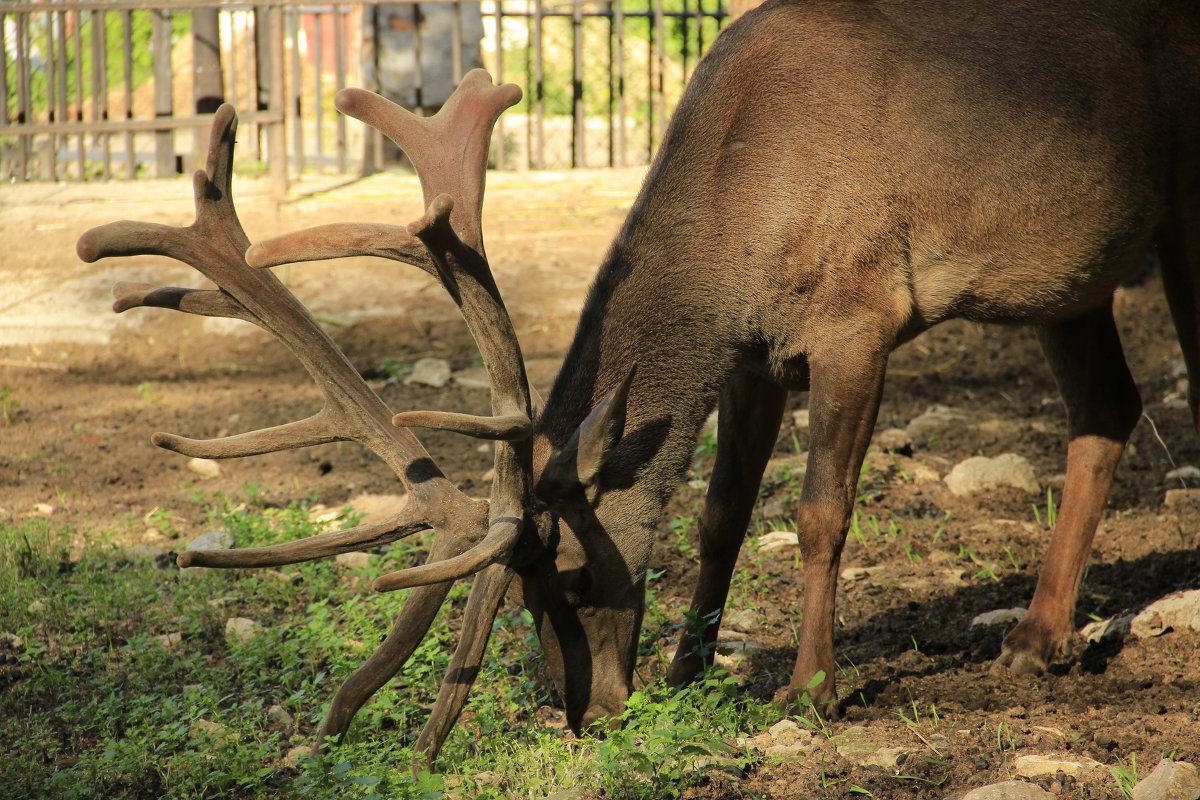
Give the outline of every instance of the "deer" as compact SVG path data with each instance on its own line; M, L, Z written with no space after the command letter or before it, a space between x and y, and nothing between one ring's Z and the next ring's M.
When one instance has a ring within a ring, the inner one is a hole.
M378 547L423 530L434 531L427 561L377 578L377 591L411 590L385 641L338 690L317 735L317 746L344 734L357 710L398 672L428 630L453 581L473 575L461 638L416 748L432 760L463 708L498 609L507 595L530 611L572 729L601 731L615 723L631 691L652 540L705 421L718 408L717 454L699 523L700 571L690 609L703 625L682 635L667 678L685 684L708 667L735 564L790 391L808 391L810 450L796 517L805 597L794 672L778 698L835 717L834 609L839 562L892 350L949 318L1035 328L1067 409L1067 474L1061 509L1027 614L1005 637L993 669L1022 675L1047 669L1071 634L1080 579L1121 453L1142 409L1113 321L1112 295L1152 244L1159 250L1166 293L1189 374L1191 415L1200 429L1200 154L1200 12L1185 0L770 0L723 31L689 82L634 204L597 273L560 371L544 403L529 387L516 335L487 262L481 220L488 139L500 112L519 101L521 90L473 70L438 114L420 118L368 91L343 89L336 106L391 138L408 154L420 178L426 211L408 226L337 222L249 244L229 194L236 114L226 105L215 114L207 168L195 174L196 222L183 228L125 221L94 228L77 242L83 261L148 252L188 262L215 284L215 290L117 284L115 311L148 306L252 321L283 341L320 387L325 405L308 419L210 441L156 432L154 444L191 457L231 458L337 441L360 442L391 467L411 499L389 519L269 547L183 552L179 567L241 568L274 566ZM389 410L310 314L270 271L280 265L363 254L412 264L437 278L460 309L491 377L492 415ZM495 443L495 476L489 500L467 497L444 475L410 430L419 427L453 431Z

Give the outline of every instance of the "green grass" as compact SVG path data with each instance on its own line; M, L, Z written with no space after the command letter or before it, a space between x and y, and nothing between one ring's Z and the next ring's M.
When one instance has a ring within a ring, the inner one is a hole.
M0 629L24 640L18 649L0 649L0 740L0 784L10 798L220 798L540 798L563 788L580 788L626 799L672 797L707 764L745 766L747 754L726 744L779 718L770 704L744 700L737 681L717 673L679 692L655 684L635 695L623 717L625 727L604 741L576 739L538 720L538 706L553 704L536 636L524 611L502 610L473 696L432 771L413 773L413 743L431 705L450 657L468 586L461 583L403 673L360 711L344 745L292 767L283 762L288 750L309 741L337 687L386 633L403 597L370 593L370 579L411 559L412 546L401 543L359 570L325 560L269 571L159 569L147 558L128 563L114 551L110 536L57 529L44 520L0 525ZM238 547L258 545L319 533L302 504L285 509L244 508L217 498L211 505L211 527L232 532ZM240 644L225 641L224 620L237 616L251 617L261 625L261 634ZM278 703L296 719L284 728L268 719L267 709ZM180 634L178 644L165 644L166 634ZM214 734L201 721L222 726ZM664 616L653 607L647 619Z

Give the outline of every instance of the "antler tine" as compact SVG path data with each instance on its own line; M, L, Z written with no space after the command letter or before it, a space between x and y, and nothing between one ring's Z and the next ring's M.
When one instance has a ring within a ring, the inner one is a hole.
M218 285L218 290L195 290L137 284L117 284L115 309L121 311L138 306L157 306L205 315L235 317L255 323L278 338L306 368L326 398L322 410L308 419L253 432L209 440L196 440L164 433L154 434L154 444L188 455L217 458L251 455L341 440L356 441L372 450L389 465L408 489L413 501L405 511L385 523L361 526L269 548L224 551L217 554L192 550L180 558L181 564L233 567L290 563L378 545L433 526L474 540L484 531L482 502L465 497L445 478L412 433L390 425L391 413L304 307L269 270L254 269L243 258L250 244L238 220L230 192L232 157L237 118L231 106L224 105L215 116L206 170L195 174L196 220L189 228L134 222L119 222L93 229L83 234L76 248L86 262L117 255L150 254L166 255L188 263Z

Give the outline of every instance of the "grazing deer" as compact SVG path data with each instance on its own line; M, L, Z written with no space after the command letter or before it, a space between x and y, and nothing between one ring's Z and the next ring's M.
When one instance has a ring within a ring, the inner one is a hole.
M192 263L219 286L212 291L118 285L116 310L145 305L247 319L278 335L312 374L325 396L325 408L308 420L208 442L155 433L156 444L189 455L220 459L338 440L357 440L381 456L408 489L411 501L390 520L273 547L182 554L180 566L272 566L376 546L426 528L436 532L428 563L379 578L380 591L415 586L386 641L338 692L317 738L343 734L359 706L398 671L428 628L453 579L476 573L461 641L418 746L432 757L459 715L498 607L508 589L531 611L575 729L618 716L630 690L652 540L665 504L683 476L703 421L720 405L718 452L700 525L701 567L692 607L698 620L718 618L789 390L809 390L810 456L796 515L806 586L798 654L786 701L808 686L821 709L835 714L833 611L838 565L891 351L946 318L1035 326L1069 411L1068 471L1061 512L1027 617L1006 637L997 665L1020 673L1044 669L1073 629L1074 596L1118 458L1140 414L1140 399L1124 361L1111 311L1112 292L1155 242L1190 376L1200 376L1200 155L1200 9L1188 0L771 0L722 33L694 75L630 214L598 273L572 344L543 410L531 402L517 341L485 259L480 220L485 154L491 125L520 94L473 71L438 116L420 120L376 95L349 89L338 96L339 109L383 131L407 152L421 177L427 212L410 226L331 224L249 246L229 199L234 117L228 106L217 113L207 171L196 175L197 222L183 229L126 222L94 229L79 240L81 258L159 252ZM493 417L422 411L391 414L267 266L364 253L409 262L437 276L460 306L492 377ZM497 441L491 503L464 497L438 469L407 428L448 429ZM683 636L669 676L682 683L703 669L718 622Z

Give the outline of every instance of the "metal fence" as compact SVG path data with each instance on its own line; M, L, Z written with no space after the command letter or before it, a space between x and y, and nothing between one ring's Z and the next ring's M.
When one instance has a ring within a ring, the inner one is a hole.
M0 2L0 81L5 89L0 126L0 178L6 180L87 180L171 175L192 170L206 150L205 135L216 103L226 99L239 109L244 172L267 171L282 192L290 175L314 171L371 171L384 165L389 154L378 135L333 110L333 94L349 84L376 90L421 113L435 112L445 90L472 66L486 66L499 81L515 81L525 89L524 101L500 120L493 149L495 167L511 169L638 164L647 161L694 65L725 22L724 0L623 0L546 4L536 0L310 3L276 0L233 2L226 0L36 0L32 2Z

